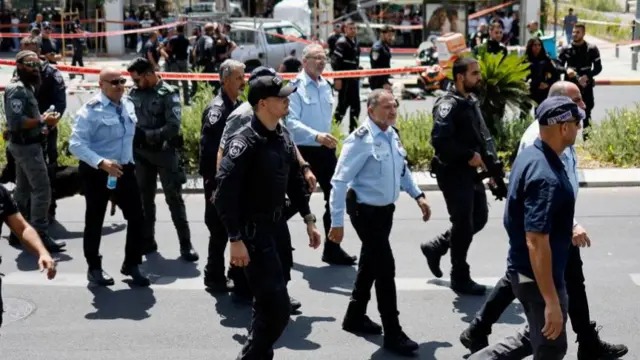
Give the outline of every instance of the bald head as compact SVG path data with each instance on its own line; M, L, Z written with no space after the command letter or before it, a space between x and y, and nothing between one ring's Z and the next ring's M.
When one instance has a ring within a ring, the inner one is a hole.
M114 68L110 67L106 67L101 70L99 76L99 80L102 81L109 81L120 76L120 71Z
M585 109L586 107L583 101L580 90L577 85L571 82L565 81L557 81L550 87L548 97L566 96L570 98L581 108Z

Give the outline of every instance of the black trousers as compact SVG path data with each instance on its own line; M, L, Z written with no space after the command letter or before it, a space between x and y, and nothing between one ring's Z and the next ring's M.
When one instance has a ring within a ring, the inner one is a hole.
M351 302L356 305L359 311L365 310L371 296L371 288L375 285L378 308L386 335L390 335L400 331L400 327L398 317L397 296L395 280L395 261L389 240L395 208L393 204L381 207L358 204L349 215L353 226L362 243L356 279L352 293Z
M580 251L579 247L571 246L568 255L567 266L565 272L566 291L569 299L568 312L572 327L576 334L587 334L593 330L591 323L590 315L585 285L585 278L583 272L583 263L581 259ZM501 315L513 301L515 298L509 276L505 276L500 279L490 294L487 300L474 319L471 324L476 329L485 334L490 334L492 325L496 323Z
M444 254L449 246L451 250L451 260L452 266L451 277L464 280L469 277L469 266L467 262L467 254L474 235L484 228L488 220L488 207L485 189L481 181L477 180L472 171L466 169L463 171L446 170L437 173L437 183L443 194L452 225L449 231L442 237L444 243L440 244Z
M298 148L303 158L309 163L311 170L315 175L323 193L325 204L325 211L323 215L323 224L326 238L331 227L331 218L329 206L329 202L331 190L332 189L331 180L334 174L337 163L337 158L335 149L330 149L323 146L318 147L308 146L300 146Z
M134 266L142 263L142 254L141 249L143 218L143 209L135 174L135 166L131 164L123 165L123 175L119 178L115 190L110 190L106 187L108 175L105 171L93 168L84 162L80 162L79 169L86 205L83 245L84 253L89 269L101 269L102 265L99 251L105 214L109 200L113 199L121 210L127 222L127 232L126 236L124 266Z
M225 252L228 241L228 235L226 230L212 201L212 197L216 189L216 184L215 179L205 179L204 187L205 199L205 222L210 234L208 248L208 255L206 269L206 276L215 281L221 282L225 282ZM242 268L230 265L228 276L234 283L234 291L240 294L250 294L250 290Z
M284 331L289 321L291 308L281 261L278 251L278 222L272 223L262 222L253 225L249 231L245 230L246 245L250 259L249 265L244 270L254 297L251 323L248 338L237 358L239 360L254 360L273 359L273 345L279 338Z
M345 115L348 107L350 109L349 126L349 131L352 132L358 127L358 121L361 109L360 106L360 84L359 79L345 78L347 79L342 79L342 86L338 93L338 104L336 108L334 116L337 122L341 123Z
M579 86L583 100L585 104L586 108L585 110L586 116L583 122L583 129L589 128L591 117L592 111L595 105L595 101L594 96L593 87L583 88Z

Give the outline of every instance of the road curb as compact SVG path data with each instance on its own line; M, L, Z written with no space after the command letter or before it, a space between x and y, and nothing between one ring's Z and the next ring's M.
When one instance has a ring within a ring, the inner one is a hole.
M581 188L601 188L624 187L640 187L640 168L634 168L632 169L582 169L578 170L579 182ZM426 172L417 172L413 174L419 186L422 191L439 191L436 179ZM187 183L183 185L183 193L188 194L196 194L203 193L203 182L201 177L197 176L191 176L187 178ZM163 193L160 182L158 182L157 193ZM319 186L314 192L321 192Z

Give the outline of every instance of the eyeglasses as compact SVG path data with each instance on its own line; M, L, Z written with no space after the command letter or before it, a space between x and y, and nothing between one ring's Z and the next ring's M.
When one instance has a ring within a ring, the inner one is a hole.
M120 79L116 79L109 81L109 85L110 84L114 87L118 86L119 85L123 85L125 84L127 80L124 78L118 78Z

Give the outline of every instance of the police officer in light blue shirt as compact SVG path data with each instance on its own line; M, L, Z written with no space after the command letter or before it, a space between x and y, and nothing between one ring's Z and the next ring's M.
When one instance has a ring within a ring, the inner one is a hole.
M124 85L126 81L116 69L106 68L101 71L99 84L102 91L95 96L78 111L72 130L69 147L70 152L80 160L79 169L86 202L85 225L83 240L84 253L88 266L87 279L92 283L102 286L114 285L114 280L103 270L99 249L105 213L110 197L120 207L127 222L127 231L125 247L125 257L121 270L123 275L132 277L132 284L145 287L150 284L149 279L142 274L138 266L142 261L142 251L141 247L143 211L134 169L133 150L133 141L137 119L133 102L124 95ZM112 179L116 178L115 186Z
M402 355L411 355L419 348L418 344L408 338L399 324L395 280L395 262L389 241L396 201L402 189L417 200L425 222L430 218L430 209L423 194L413 179L406 161L407 154L393 125L397 115L397 102L388 90L376 89L369 96L367 103L369 116L362 125L347 138L342 149L336 170L331 182L333 186L330 198L331 224L329 239L338 243L342 241L344 234L343 214L346 206L351 222L362 242L362 250L353 292L342 326L345 331L379 335L384 327L384 348ZM382 323L382 327L371 320L365 313L374 281Z
M327 58L321 44L310 44L305 47L302 53L303 70L290 82L299 89L289 96L289 113L285 120L285 124L289 131L303 158L307 161L323 192L325 203L325 212L323 218L323 222L326 238L331 224L331 219L329 211L329 197L331 190L331 178L333 177L337 161L336 152L337 139L331 135L333 105L334 101L333 91L330 85L321 75L324 70ZM348 255L338 244L325 239L322 261L338 265L354 265L357 257Z

